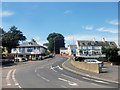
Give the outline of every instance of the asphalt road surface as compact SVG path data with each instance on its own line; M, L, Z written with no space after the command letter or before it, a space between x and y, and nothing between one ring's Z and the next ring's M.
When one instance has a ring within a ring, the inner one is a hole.
M118 84L95 79L80 75L77 74L69 71L65 69L62 67L62 63L68 59L69 58L59 56L55 56L57 57L47 59L40 61L32 61L26 62L26 64L17 65L16 67L12 67L4 68L2 70L2 88L117 88L118 86Z

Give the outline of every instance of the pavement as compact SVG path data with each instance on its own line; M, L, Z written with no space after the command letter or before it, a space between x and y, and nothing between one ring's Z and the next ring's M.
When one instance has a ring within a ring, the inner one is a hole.
M108 65L104 65L102 69L102 73L99 73L99 74L87 71L80 69L79 69L75 67L71 64L71 60L67 60L67 61L63 63L63 67L68 70L71 71L72 71L79 74L90 77L98 79L112 82L117 83L118 83L118 66L116 65L112 66Z

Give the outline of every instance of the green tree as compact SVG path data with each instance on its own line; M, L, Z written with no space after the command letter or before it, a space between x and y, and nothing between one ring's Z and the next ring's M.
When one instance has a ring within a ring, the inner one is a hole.
M72 55L73 54L73 50L71 50Z
M102 53L106 55L106 59L110 62L116 62L117 61L118 53L119 49L116 47L108 47L104 48L104 46L102 49Z
M10 52L11 54L11 49L19 45L19 41L27 40L26 39L26 37L22 35L24 34L19 30L17 30L17 27L13 26L12 26L9 31L3 34L2 39L2 45L7 48L9 54Z
M79 53L82 54L83 52L83 50L79 50Z
M0 53L3 53L5 51L5 47L0 47Z
M48 48L52 54L54 51L54 53L59 54L60 53L60 49L61 47L65 47L64 38L64 36L62 34L58 33L50 33L47 38L48 42L49 40Z
M43 45L48 47L49 45L49 43L44 43Z

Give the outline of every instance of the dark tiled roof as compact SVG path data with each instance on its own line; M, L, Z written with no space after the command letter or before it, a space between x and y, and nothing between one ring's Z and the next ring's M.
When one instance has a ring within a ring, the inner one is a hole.
M104 42L102 41L77 41L79 46L81 46L83 45L84 46L104 46L117 47L116 43L112 41L106 41ZM82 45L81 44L81 42L82 42ZM85 43L87 42L87 44ZM92 44L93 43L95 44Z
M68 45L68 47L70 47L72 49L78 47L75 45Z

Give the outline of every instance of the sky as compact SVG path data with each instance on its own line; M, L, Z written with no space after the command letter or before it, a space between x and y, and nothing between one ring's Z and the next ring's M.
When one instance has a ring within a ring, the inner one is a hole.
M106 41L115 41L117 45L118 43L118 3L116 2L2 2L2 16L0 13L0 17L2 17L2 25L1 27L6 31L8 31L11 26L15 25L18 29L22 31L25 36L27 37L27 41L31 40L33 37L38 43L42 44L47 42L47 36L51 33L55 32L57 33L61 33L65 38L66 47L69 44L75 44L76 40L93 40L94 37L97 41L101 41L103 37L104 37Z

